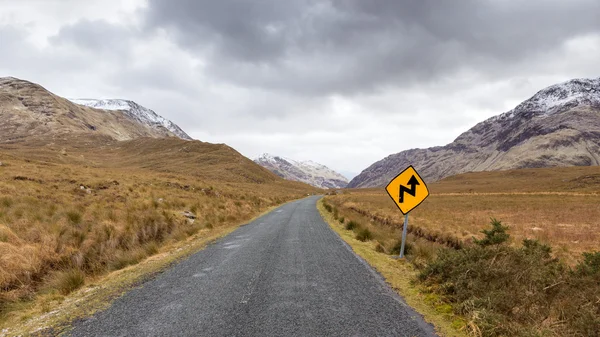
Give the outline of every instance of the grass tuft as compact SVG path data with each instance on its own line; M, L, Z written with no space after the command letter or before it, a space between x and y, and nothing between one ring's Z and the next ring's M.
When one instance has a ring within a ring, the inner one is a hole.
M361 227L358 223L352 220L350 221L348 221L345 225L345 229L348 230L353 230L357 229Z
M72 269L70 270L64 271L56 273L54 277L54 285L57 290L63 295L67 295L83 286L85 283L85 274L81 270L77 269Z
M72 210L73 211L70 211L66 212L67 219L68 219L70 223L76 225L81 223L82 219L82 215L80 212Z
M369 229L365 228L363 228L359 230L355 237L356 237L356 239L363 242L371 240L373 238L373 234L372 233Z

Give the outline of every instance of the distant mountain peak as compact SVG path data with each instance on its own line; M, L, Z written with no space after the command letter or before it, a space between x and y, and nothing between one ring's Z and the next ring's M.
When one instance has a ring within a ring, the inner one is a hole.
M300 161L284 157L264 153L253 161L278 175L289 180L299 181L321 188L342 188L346 186L348 182L347 178L323 165L310 160Z
M579 78L549 86L539 91L530 98L524 101L511 110L491 118L486 121L492 122L498 120L503 120L512 119L516 117L547 117L580 105L586 105L594 107L600 107L600 78L591 79Z
M122 111L130 117L143 124L153 128L158 128L163 127L182 139L189 140L193 139L183 131L179 126L167 119L159 115L152 110L140 105L133 101L121 99L69 99L71 102L93 108L105 110Z

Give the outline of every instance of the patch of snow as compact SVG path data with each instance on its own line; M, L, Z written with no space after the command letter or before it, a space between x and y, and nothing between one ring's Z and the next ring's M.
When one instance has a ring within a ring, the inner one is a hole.
M577 106L584 105L600 107L600 78L594 79L576 79L553 85L539 91L533 96L520 104L512 110L490 118L484 122L494 122L508 120L530 113L535 116L542 117L547 117L567 110Z
M182 139L191 140L192 138L188 135L178 126L169 120L159 115L152 110L142 106L132 101L119 99L68 99L73 103L98 109L120 111L142 124L156 129L162 127L170 131L178 137Z

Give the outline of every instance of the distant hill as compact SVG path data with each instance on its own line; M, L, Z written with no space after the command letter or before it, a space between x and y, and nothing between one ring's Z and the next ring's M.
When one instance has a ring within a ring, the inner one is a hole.
M371 165L350 181L348 187L374 187L383 186L408 165L413 165L426 180L434 181L453 175L467 172L564 166L588 166L600 164L600 78L596 79L576 79L551 86L542 90L510 111L483 121L461 135L453 142L445 146L422 149L412 149L391 155Z
M255 162L287 180L299 181L321 188L342 188L346 186L348 182L347 178L323 165L312 161L298 161L268 154L264 154L254 160Z

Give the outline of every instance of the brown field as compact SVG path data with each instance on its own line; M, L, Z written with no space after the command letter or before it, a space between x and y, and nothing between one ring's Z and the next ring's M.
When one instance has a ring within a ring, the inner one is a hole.
M25 302L33 300L40 293L61 297L77 289L90 280L139 262L161 251L164 246L182 241L193 235L209 235L212 230L239 225L272 206L321 191L304 184L284 181L249 160L227 146L173 139L99 143L95 142L65 142L46 145L0 145L0 285L0 322ZM197 218L192 220L183 215L186 211L194 213Z
M473 236L479 236L482 229L488 225L492 216L511 228L509 232L514 243L519 244L525 238L534 238L551 245L555 254L572 263L579 259L582 252L600 250L600 167L573 167L569 168L532 169L497 172L483 172L464 174L447 178L439 182L428 184L431 194L426 201L410 213L409 227L422 229L426 233L439 237L451 237L468 243ZM398 236L403 219L402 215L382 188L347 190L336 196L329 196L327 200L349 216L357 216L363 221L369 223L375 233L383 231L380 237L390 245Z

